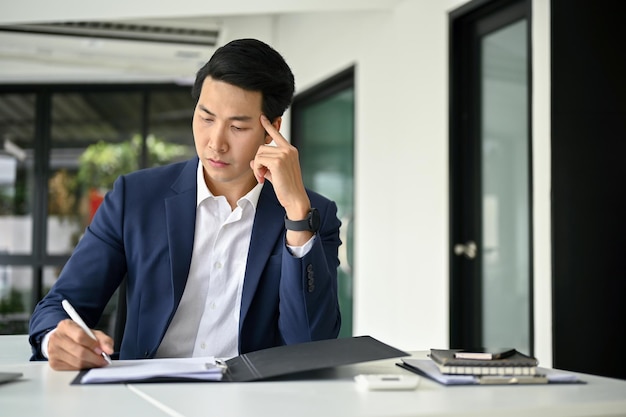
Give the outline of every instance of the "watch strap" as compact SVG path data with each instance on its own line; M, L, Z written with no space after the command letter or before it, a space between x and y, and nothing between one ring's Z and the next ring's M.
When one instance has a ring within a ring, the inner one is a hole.
M316 208L312 208L307 215L305 219L295 221L289 219L285 215L285 226L287 230L298 231L308 231L317 232L319 228L319 214Z

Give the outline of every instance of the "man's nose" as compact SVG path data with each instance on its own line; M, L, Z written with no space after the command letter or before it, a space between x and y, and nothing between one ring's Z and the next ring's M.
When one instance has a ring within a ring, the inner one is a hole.
M208 144L209 148L215 152L222 153L226 152L228 148L227 135L224 127L217 124L211 129Z

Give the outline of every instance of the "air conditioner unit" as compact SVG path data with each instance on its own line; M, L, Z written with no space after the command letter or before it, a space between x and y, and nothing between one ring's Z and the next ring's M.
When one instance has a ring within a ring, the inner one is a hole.
M52 81L99 81L126 81L130 80L161 81L193 77L198 68L210 58L219 42L220 26L214 21L204 22L197 20L174 19L170 21L71 22L10 25L0 26L0 58L4 67L0 72L0 81L28 81L29 69L39 74L44 65ZM54 79L59 77L69 78L65 80Z

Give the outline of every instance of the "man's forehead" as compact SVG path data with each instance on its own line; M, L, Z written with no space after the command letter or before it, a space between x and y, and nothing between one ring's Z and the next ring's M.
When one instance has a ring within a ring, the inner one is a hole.
M242 120L249 118L258 118L262 112L262 101L260 97L260 93L249 92L232 85L224 83L217 85L213 83L204 85L196 106L197 110L215 117Z
M213 116L222 116L232 120L247 121L253 120L253 116L246 113L236 114L237 113L231 114L229 114L219 115L213 111L202 104L198 104L198 109L203 112Z

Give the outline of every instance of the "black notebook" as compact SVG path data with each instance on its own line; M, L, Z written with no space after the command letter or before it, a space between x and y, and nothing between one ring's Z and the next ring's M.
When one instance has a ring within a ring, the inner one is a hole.
M100 368L80 372L72 384L140 382L210 381L221 382L250 382L343 365L347 365L377 360L409 356L410 354L383 343L369 336L361 336L348 338L332 339L275 347L244 354L225 361L216 376L216 366L207 364L207 369L198 371L188 368L183 372L184 365L172 363L163 368L165 372L142 378L126 377L138 363L148 364L155 360L128 361L129 372L125 374L123 361L114 361L110 370L117 373L113 376L98 378L92 378L94 373L107 373L107 368ZM203 358L195 358L196 362Z
M455 353L462 351L459 349L431 349L429 356L443 374L496 375L535 375L538 364L538 360L533 357L528 356L517 351L503 358L486 360L466 359L460 359L455 357Z

